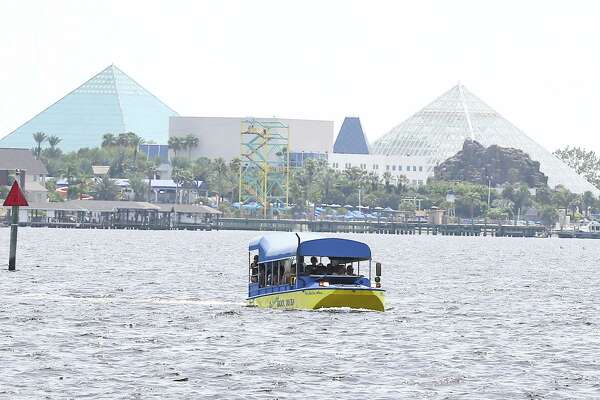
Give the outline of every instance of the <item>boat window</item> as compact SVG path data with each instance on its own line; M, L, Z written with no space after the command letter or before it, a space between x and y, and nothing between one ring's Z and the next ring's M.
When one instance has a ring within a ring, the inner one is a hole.
M351 259L343 258L313 257L308 257L309 260L306 264L304 274L309 275L329 275L333 276L337 275L342 276L358 276L357 266L358 266L357 262Z

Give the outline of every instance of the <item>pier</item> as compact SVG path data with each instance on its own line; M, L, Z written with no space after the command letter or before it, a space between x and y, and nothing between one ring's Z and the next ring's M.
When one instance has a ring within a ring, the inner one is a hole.
M217 229L226 230L279 231L346 233L391 234L404 235L431 235L454 236L483 236L506 237L546 237L550 234L544 226L536 225L471 224L432 224L421 222L388 222L366 221L337 221L319 220L259 219L221 218L217 222Z
M230 230L303 232L384 234L407 235L476 236L511 237L548 237L551 233L546 227L539 225L514 225L503 223L487 223L463 224L457 223L441 224L413 221L346 221L324 220L289 219L235 218L223 218L219 211L206 206L174 204L154 204L142 202L74 200L69 202L32 204L28 207L22 207L19 226L34 227L86 229L181 230Z

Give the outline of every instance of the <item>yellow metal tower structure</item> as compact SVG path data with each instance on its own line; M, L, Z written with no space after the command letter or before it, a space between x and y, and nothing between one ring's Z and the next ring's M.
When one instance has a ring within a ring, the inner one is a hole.
M241 128L241 154L239 193L239 200L241 205L255 201L262 209L262 213L265 218L273 207L288 205L289 176L289 126L277 120L262 120L249 118L242 121Z

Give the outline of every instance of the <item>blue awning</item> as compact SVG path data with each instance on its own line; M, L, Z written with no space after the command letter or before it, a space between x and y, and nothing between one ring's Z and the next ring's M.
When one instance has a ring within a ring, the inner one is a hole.
M259 251L259 262L265 262L283 259L295 256L297 254L301 256L315 256L335 258L342 258L358 260L367 260L371 258L371 252L369 246L361 242L345 239L325 237L315 234L306 233L300 234L300 246L298 249L298 239L295 233L281 233L267 235L255 238L249 244L249 251Z

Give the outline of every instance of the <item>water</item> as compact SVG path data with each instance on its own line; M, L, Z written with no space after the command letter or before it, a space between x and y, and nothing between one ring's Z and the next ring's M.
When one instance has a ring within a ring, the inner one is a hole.
M547 399L600 398L600 241L537 239L370 235L345 235L371 244L374 256L383 263L388 312L294 311L264 310L245 307L247 242L256 232L167 232L37 229L20 229L17 273L0 272L0 399L42 398L209 399L321 398L352 399ZM9 230L0 228L0 255L7 258Z

